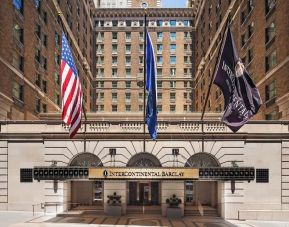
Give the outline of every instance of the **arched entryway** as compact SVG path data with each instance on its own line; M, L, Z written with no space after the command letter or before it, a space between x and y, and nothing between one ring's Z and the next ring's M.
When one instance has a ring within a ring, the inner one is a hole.
M127 200L128 205L159 205L160 203L160 182L158 181L142 180L144 181L133 181L133 180L128 182L128 202ZM158 158L152 154L150 153L144 152L142 153L138 153L131 157L127 164L127 167L160 167L162 166Z
M214 209L217 205L217 182L213 181L186 181L185 184L185 201L186 205L198 205L214 207ZM201 152L193 155L188 158L185 164L185 167L191 167L195 168L206 167L218 167L221 165L220 164L216 158L211 154L209 153Z
M101 181L78 180L74 180L70 182L71 184L71 196L72 208L85 208L91 206L95 207L99 205L102 210L103 200L103 182ZM84 152L76 155L70 160L69 166L95 167L99 167L103 166L103 164L98 156L92 153Z

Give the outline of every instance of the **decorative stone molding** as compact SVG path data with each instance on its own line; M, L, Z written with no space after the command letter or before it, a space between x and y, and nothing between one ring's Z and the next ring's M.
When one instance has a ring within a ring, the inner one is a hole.
M108 123L89 123L89 129L92 131L102 132L106 132L110 130L109 129L111 125Z
M158 123L157 128L158 131L163 131L167 130L167 129L169 126L169 124L167 123Z
M226 132L226 126L224 124L220 123L209 123L205 124L205 131L208 132Z
M200 124L199 123L183 122L185 123L180 123L179 126L181 130L186 131L199 131L200 127Z
M142 124L138 123L121 123L120 126L121 130L127 132L140 132L142 129Z

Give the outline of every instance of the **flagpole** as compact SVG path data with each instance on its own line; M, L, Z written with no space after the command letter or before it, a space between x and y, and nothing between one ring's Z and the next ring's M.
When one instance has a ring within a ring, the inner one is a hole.
M85 119L84 124L84 152L86 152L86 132L87 126L86 128L87 117L86 112L83 101L82 103L82 107L83 113ZM64 31L64 27L61 16L61 12L59 11L58 13L59 21L62 31Z
M206 96L205 102L203 106L201 118L201 122L202 138L202 152L204 152L204 122L203 120L206 108L210 93L214 78L216 69L221 57L220 55L221 53L224 40L224 38L227 32L227 29L229 25L231 22L231 13L229 13L226 23L225 27L225 31L224 31L221 42L221 45L218 51L217 58L214 68L213 75L212 74L208 90Z
M147 45L146 41L147 23L146 24L147 18L147 3L142 3L142 7L144 8L144 72L144 77L143 94L143 152L146 152L146 129L145 131L146 123L145 125L146 121L146 45Z

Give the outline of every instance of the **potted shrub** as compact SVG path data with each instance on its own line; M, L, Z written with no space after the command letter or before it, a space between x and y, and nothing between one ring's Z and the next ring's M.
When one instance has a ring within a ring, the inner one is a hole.
M166 203L168 204L167 211L167 217L170 219L176 218L180 218L182 217L182 213L181 209L179 205L182 203L181 199L177 198L175 194L173 194L171 198L166 199Z
M108 195L107 198L108 198L107 203L108 205L106 210L106 214L110 216L121 216L121 196L116 194L116 192L114 192L113 195Z

